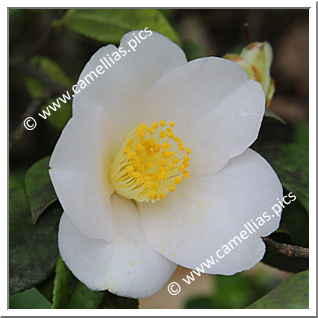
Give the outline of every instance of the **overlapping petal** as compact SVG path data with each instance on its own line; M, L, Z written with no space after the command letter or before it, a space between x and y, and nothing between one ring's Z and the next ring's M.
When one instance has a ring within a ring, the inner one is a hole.
M248 75L240 66L233 62L218 58L211 57L194 60L185 65L179 67L162 77L149 91L143 101L140 114L141 122L149 123L161 119L175 122L174 132L181 138L185 146L192 149L190 171L190 175L208 175L219 170L232 158L240 154L256 140L265 109L265 100L263 90L257 82L248 80Z
M180 265L194 269L211 256L215 257L216 252L236 236L240 236L241 231L246 230L244 223L253 221L257 224L263 223L255 233L246 239L241 239L242 243L234 244L234 249L226 256L226 260L220 260L205 272L209 273L230 275L243 270L249 269L262 259L265 249L264 244L260 237L266 236L278 228L280 219L271 209L278 199L282 200L282 187L276 174L267 162L255 152L249 149L241 155L233 159L218 173L208 176L190 178L164 199L153 204L137 203L141 213L142 225L147 238L153 247L164 256ZM265 220L264 211L269 215L270 220ZM262 217L264 222L259 221L258 217Z
M151 86L163 75L176 67L187 63L184 52L175 44L165 37L155 32L139 43L134 52L128 44L129 40L134 39L134 35L139 31L133 31L128 33L123 37L119 46L126 51L126 55L120 54L121 57L117 62L114 57L118 51L117 47L113 45L108 45L99 49L85 66L79 78L79 82L84 80L85 76L96 70L97 66L103 66L101 59L107 66L104 57L112 66L92 82L89 77L87 79L92 83L74 97L73 108L73 112L75 116L79 110L97 106L104 107L109 113L114 123L111 139L111 157L114 158L128 132L140 124L138 116L140 105L144 96ZM109 57L116 63L114 65L110 62Z
M113 293L128 297L137 298L143 298L157 293L166 283L176 269L176 265L162 256L154 250L148 242L142 231L140 223L140 217L138 213L137 208L133 201L124 199L115 194L111 198L112 204L112 208L116 216L119 226L119 231L112 242L90 239L77 229L65 213L62 216L60 224L59 237L59 248L62 257L75 276L91 289L96 290L108 290Z
M65 212L78 228L86 235L91 238L99 239L112 240L116 230L116 224L111 206L110 197L113 192L113 189L108 178L110 166L109 149L109 139L111 128L110 120L104 108L93 108L79 112L70 120L64 129L56 145L50 160L50 175L56 192Z
M154 32L139 44L134 53L128 43L137 30L124 35L120 44L121 52L126 51L118 61L114 57L119 50L112 44L104 47L94 54L80 75L79 82L84 81L88 74L91 84L74 97L72 118L65 128L57 144L50 161L50 173L54 187L65 212L61 218L59 234L59 247L62 257L75 276L93 290L108 290L118 295L136 298L143 298L156 293L166 284L178 264L195 269L212 256L217 262L205 272L229 275L253 267L263 256L265 247L261 237L266 236L278 228L280 217L272 212L271 208L282 196L282 187L274 171L262 157L248 148L257 137L265 109L265 100L261 85L250 80L242 68L233 62L217 58L203 58L188 63L182 50L165 37ZM161 120L175 122L174 132L183 142L186 147L191 148L190 178L185 180L163 199L154 203L138 203L123 198L115 193L109 179L111 164L129 131L142 123L150 124ZM260 227L246 239L237 241L247 222L256 222ZM92 81L93 74L110 56L117 62ZM230 242L236 245L226 256L222 248ZM216 259L215 255L219 249L225 257ZM264 211L268 216L264 222Z

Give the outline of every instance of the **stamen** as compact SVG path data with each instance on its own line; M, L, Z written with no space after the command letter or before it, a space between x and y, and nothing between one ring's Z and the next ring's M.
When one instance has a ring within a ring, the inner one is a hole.
M112 165L111 172L111 180L116 192L122 196L129 199L133 199L140 202L155 202L164 198L170 192L175 191L177 185L181 183L184 179L189 178L189 171L184 169L189 167L190 157L188 156L191 152L190 148L185 148L180 138L175 136L173 129L175 123L171 121L168 124L163 120L148 125L143 123L138 126L129 133Z

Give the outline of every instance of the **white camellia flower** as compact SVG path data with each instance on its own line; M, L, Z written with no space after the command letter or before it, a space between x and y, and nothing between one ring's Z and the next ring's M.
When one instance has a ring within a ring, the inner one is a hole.
M178 265L194 269L240 232L245 222L256 219L282 198L282 186L272 168L260 155L248 148L257 138L264 112L265 98L260 84L250 79L242 67L231 61L215 57L203 58L188 62L183 51L166 37L152 31L151 36L141 42L136 49L120 59L101 76L75 96L73 103L73 115L60 136L50 160L50 175L56 192L65 212L61 218L59 232L59 247L62 258L75 276L92 290L107 290L121 296L141 298L155 294L166 284ZM276 216L261 226L258 231L209 269L205 273L230 275L251 268L263 258L265 247L262 238L278 228L280 219ZM119 49L109 44L95 53L82 71L78 83L99 66L103 57L110 56ZM123 36L120 47L129 52L128 41L134 36L131 32Z

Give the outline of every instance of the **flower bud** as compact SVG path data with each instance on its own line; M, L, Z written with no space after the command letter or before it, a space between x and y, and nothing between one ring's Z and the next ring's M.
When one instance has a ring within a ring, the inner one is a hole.
M270 69L273 58L273 53L271 45L267 42L254 42L243 48L240 55L234 54L227 54L222 57L237 63L242 66L244 70L248 73L250 79L253 79L257 81L261 84L266 96L266 105L267 109L269 106L275 91L275 83L273 79L270 75Z

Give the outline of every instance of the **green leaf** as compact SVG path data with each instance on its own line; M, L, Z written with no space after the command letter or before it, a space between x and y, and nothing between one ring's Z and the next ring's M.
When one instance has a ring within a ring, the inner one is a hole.
M23 239L32 229L32 222L27 197L24 188L18 188L10 189L9 196L9 250L12 251Z
M28 202L26 194L23 188L10 190L9 195L9 246L10 250L9 257L9 290L11 294L28 289L42 282L51 275L54 270L58 255L57 238L57 230L59 221L61 214L61 210L59 206L52 206L42 215L36 225L32 224L31 216Z
M294 275L287 280L282 283L266 295L255 302L246 308L253 309L309 309L309 271L305 271Z
M67 86L72 86L73 83L63 70L61 69L59 65L58 65L47 57L40 56L36 56L31 59L31 64L36 66L42 71L48 75L54 82Z
M302 122L298 122L295 127L295 131L294 138L296 143L305 145L309 146L309 128L308 123Z
M296 144L282 144L280 145L264 146L257 149L258 152L268 160L278 175L283 185L287 190L292 191L308 211L309 209L309 147L304 145Z
M26 173L25 178L25 186L27 195L29 200L33 223L36 223L39 217L45 209L55 201L58 200L50 178L49 173L49 162L50 156L44 158L32 165Z
M20 293L18 293L9 297L9 309L50 309L51 305L35 288L33 288Z
M60 257L56 267L56 273L54 282L53 301L52 308L58 309L93 309L97 308L102 309L116 309L120 308L124 309L129 308L138 308L138 300L118 296L106 291L93 291L88 288L75 277Z
M65 25L73 31L92 39L107 43L119 43L123 35L132 30L141 30L147 27L151 30L163 34L179 45L180 41L178 36L162 13L155 9L70 9L61 20L57 22L57 26Z
M25 169L23 168L19 168L17 169L9 169L9 189L18 188L24 187Z
M30 63L35 66L44 73L51 78L51 80L59 84L67 86L71 86L72 82L62 69L54 62L46 57L40 56L36 56L31 59ZM32 77L26 77L25 82L28 92L32 98L39 98L44 91L44 86L37 80Z
M285 243L305 247L309 247L309 216L305 208L297 200L284 207L283 211L280 225L280 229L284 230L289 233L290 238L289 242L284 241Z
M182 46L185 53L187 57L187 60L190 61L198 58L207 57L208 55L208 54L204 47L198 43L190 40L186 40L182 42Z
M35 65L55 82L70 87L72 84L72 82L62 69L54 62L46 57L40 56L36 56L31 59L31 64ZM56 112L52 111L53 116L48 116L46 120L52 127L58 130L62 130L72 115L72 107L70 102L64 103L60 102L61 107ZM25 84L29 94L33 99L38 98L42 95L44 91L44 87L40 82L35 79L31 77L25 77ZM50 99L41 107L40 111L46 110L48 105L52 105L52 102L56 102L56 99Z
M58 260L56 267L56 273L54 283L53 302L52 309L91 309L98 308L103 299L104 293L90 290L82 283L75 278L60 257Z
M31 77L27 76L25 79L25 85L28 92L30 96L34 99L40 97L44 90L44 88L42 84L38 81Z
M71 102L67 102L65 103L61 102L59 103L61 107L56 111L50 110L51 116L46 117L46 121L54 128L60 131L64 128L67 123L72 116L72 106ZM47 111L47 106L52 105L52 101L56 103L56 99L49 99L45 105L41 107L40 112L44 111L43 110Z

